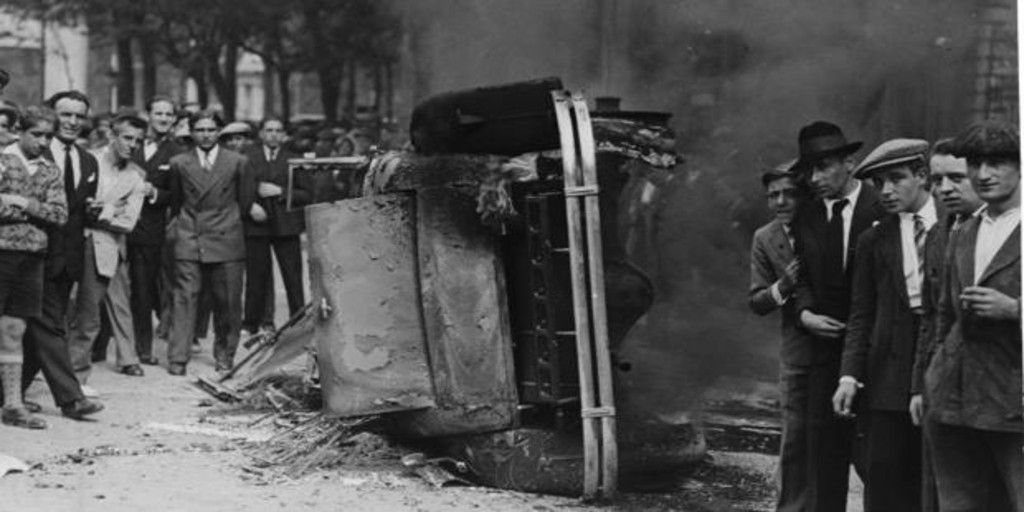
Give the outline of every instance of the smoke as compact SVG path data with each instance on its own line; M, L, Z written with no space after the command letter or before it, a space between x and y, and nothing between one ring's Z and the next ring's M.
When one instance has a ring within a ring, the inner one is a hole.
M750 374L770 379L774 376L778 343L778 318L758 319L746 309L749 241L754 228L768 220L758 179L759 170L795 156L797 130L818 118L838 123L852 140L864 140L867 148L894 136L938 137L952 132L968 120L973 79L975 35L978 29L973 3L956 0L868 0L837 2L814 0L515 0L420 0L395 4L407 21L407 41L401 78L407 112L416 100L441 91L558 75L570 89L584 89L588 96L613 95L624 97L623 109L672 111L679 152L686 156L674 188L664 197L659 244L658 300L648 320L628 341L636 358L631 382L643 391L646 406L689 408L700 390L727 374Z

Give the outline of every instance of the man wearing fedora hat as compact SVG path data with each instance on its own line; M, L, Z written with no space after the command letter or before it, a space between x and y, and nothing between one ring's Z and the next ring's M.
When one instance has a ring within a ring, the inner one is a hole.
M873 227L864 231L857 242L851 306L845 338L840 379L833 398L833 408L837 415L853 418L853 398L862 396L857 418L864 436L861 448L865 485L865 510L921 511L921 439L907 408L907 399L910 395L918 332L923 322L923 278L926 235L946 214L929 193L928 141L913 139L894 139L881 144L866 157L854 173L855 178L872 181L879 192L883 206L889 214Z
M751 284L747 303L756 314L764 315L781 308L781 327L782 341L780 353L781 364L780 379L783 431L779 463L777 510L784 511L808 510L807 491L811 478L807 461L808 430L807 417L808 402L807 375L813 349L813 340L809 333L799 328L793 295L799 270L799 263L795 256L792 229L792 223L802 202L806 199L805 188L798 175L792 171L795 159L762 173L761 181L765 188L769 207L775 218L754 233L751 251Z
M1024 433L1022 410L1021 268L1020 253L1020 146L1018 126L1003 121L986 121L970 127L955 138L953 155L967 160L967 173L973 188L985 204L981 211L964 222L949 240L933 342L936 347L924 377L925 429L937 482L940 510L984 510L992 492L992 476L1003 479L1014 510L1024 510L1024 458L1020 457Z
M809 491L810 510L845 510L848 488L849 463L851 459L854 424L833 415L831 400L839 375L846 322L849 313L852 270L855 266L855 241L860 234L885 213L879 201L877 192L852 177L856 164L853 155L861 146L860 142L848 142L840 128L832 123L818 121L803 127L798 135L799 157L796 167L804 175L818 199L805 205L794 224L797 254L801 262L801 270L794 299L800 326L813 337L813 351L808 375L809 473L813 476Z

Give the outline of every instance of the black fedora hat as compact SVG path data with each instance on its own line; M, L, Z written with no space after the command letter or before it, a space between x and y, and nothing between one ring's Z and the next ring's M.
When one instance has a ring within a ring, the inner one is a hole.
M801 128L798 136L799 158L793 168L797 170L802 170L817 161L830 156L845 156L853 153L862 147L863 142L848 142L842 131L837 125L823 121L817 121Z

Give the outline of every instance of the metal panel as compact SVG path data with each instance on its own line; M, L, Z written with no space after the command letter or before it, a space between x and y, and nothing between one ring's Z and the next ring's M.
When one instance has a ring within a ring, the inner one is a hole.
M434 405L434 396L426 354L423 321L420 303L414 223L415 200L409 195L392 194L372 197L352 199L307 208L311 281L314 305L320 308L320 318L315 329L325 410L334 415L345 417L415 409Z
M517 401L513 366L512 343L502 261L498 252L497 233L481 224L473 198L447 188L421 189L417 194L417 223L422 299L432 374L438 407L402 415L396 426L411 435L428 437L483 432L511 427L516 421Z

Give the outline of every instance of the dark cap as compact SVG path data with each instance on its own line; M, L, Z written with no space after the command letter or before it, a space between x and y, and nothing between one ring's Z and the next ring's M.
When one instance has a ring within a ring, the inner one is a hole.
M855 152L862 147L863 142L848 142L842 131L837 125L823 121L817 121L802 127L798 135L799 157L794 169L801 170L822 159L831 156L846 156Z
M766 188L773 180L784 178L792 178L796 179L798 177L794 171L795 165L797 161L796 159L792 159L764 171L761 176L761 182Z
M20 116L20 110L16 104L4 100L0 100L0 115L4 115L7 116L10 122L10 129L14 129Z
M987 120L973 124L960 133L954 140L952 151L953 156L960 158L1006 158L1019 160L1020 154L1019 128L1014 123L998 120Z

